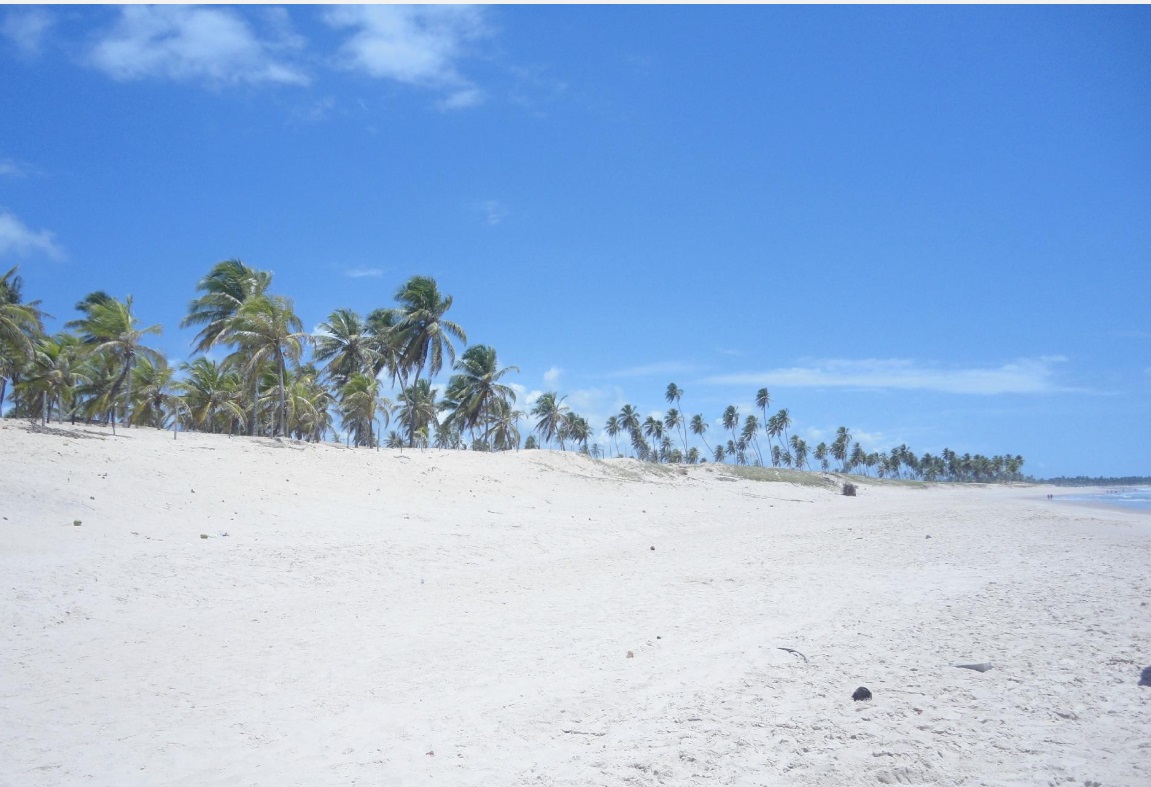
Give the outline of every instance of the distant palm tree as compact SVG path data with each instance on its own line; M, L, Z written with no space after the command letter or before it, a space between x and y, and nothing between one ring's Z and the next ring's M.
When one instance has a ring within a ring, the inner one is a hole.
M375 370L379 357L368 323L350 309L343 308L333 311L326 322L320 324L315 338L314 361L326 364L325 371L338 388L342 388L354 375L365 375L376 376Z
M497 399L492 402L490 410L488 425L488 433L491 450L502 451L518 449L520 440L519 422L524 416L523 411L514 409L508 400Z
M652 416L648 416L643 425L643 433L646 437L651 438L654 445L658 447L664 436L664 425L660 420Z
M829 460L828 462L829 450L827 444L824 442L820 442L816 447L813 453L813 457L820 462L822 471L827 472L829 468Z
M402 390L398 398L397 420L405 427L408 434L408 446L413 447L420 443L426 445L431 428L438 425L438 410L435 399L435 393L428 379L415 381Z
M560 428L565 439L569 439L579 446L582 453L588 453L589 449L588 445L591 435L591 427L584 417L569 411L564 414Z
M561 429L564 417L569 408L562 403L566 396L560 397L557 392L546 392L537 399L530 413L537 418L535 429L539 434L542 442L547 443L558 438L560 443L561 450L564 450L563 436Z
M807 464L808 446L806 442L796 435L792 435L790 441L791 446L794 453L795 462L795 466L801 470Z
M726 454L724 446L717 444L714 450L714 461L718 463L722 463L724 461Z
M81 334L81 340L90 347L93 354L105 356L113 361L120 371L108 394L110 406L109 411L113 426L116 422L116 402L119 391L123 388L127 391L123 399L124 421L131 422L132 385L131 373L138 357L147 357L155 363L163 362L158 352L141 344L145 336L162 333L162 326L156 325L141 329L137 328L138 320L132 312L133 300L131 295L122 302L112 298L98 300L88 306L85 317L75 323Z
M41 337L37 340L32 360L23 366L23 375L17 386L29 416L38 415L43 423L49 423L53 405L59 405L58 419L62 421L67 407L71 411L78 384L87 381L80 342L76 337L65 332L52 337Z
M678 409L672 408L667 411L664 420L664 425L671 431L678 433L684 425L684 420ZM687 451L686 434L686 427L683 430L683 448L685 452Z
M355 372L340 389L340 411L342 415L342 427L351 433L354 445L372 447L376 444L374 427L378 413L382 417L384 429L389 425L391 402L380 394L380 384L377 378L362 372Z
M455 351L452 341L457 340L466 344L467 338L464 329L454 322L445 319L444 315L451 307L453 300L451 296L442 296L434 279L422 276L414 276L400 287L395 296L400 305L398 311L399 320L393 330L398 333L400 344L400 361L402 365L415 371L414 382L418 382L426 366L430 376L435 376L441 370L445 353L454 364Z
M605 426L605 433L611 438L613 447L614 455L619 456L618 445L616 441L616 437L621 432L620 420L618 416L613 415L608 417Z
M627 432L631 440L633 446L637 451L638 457L638 445L643 442L642 439L640 413L632 404L624 404L618 416L621 429Z
M841 463L841 472L846 472L849 455L849 448L851 440L851 436L846 427L842 426L837 429L836 437L831 446L831 452L833 457Z
M499 367L496 350L488 345L474 345L466 350L455 365L456 374L449 380L445 395L445 401L452 410L447 422L473 432L480 424L484 424L483 444L488 445L491 420L497 400L514 403L516 399L515 390L499 381L507 374L520 371L517 366Z
M43 335L43 319L46 315L39 310L39 301L28 303L22 302L22 279L17 273L17 267L13 267L0 277L0 416L2 416L4 399L9 380L18 380L21 366L32 359L36 351L37 340Z
M180 367L185 376L177 385L187 406L190 424L193 428L205 431L234 433L241 428L245 417L242 380L238 373L223 368L216 362L201 356L191 363L185 363Z
M167 427L169 419L176 415L179 408L177 401L180 396L173 390L174 378L174 371L162 356L156 358L141 356L132 372L133 387L135 391L131 421L132 425L140 425L163 429Z
M271 282L271 273L250 268L237 259L228 259L216 264L203 279L198 282L196 289L203 294L190 303L188 313L181 321L181 327L202 326L194 341L193 352L205 352L220 343L226 343L229 324L247 299L264 295Z
M710 453L712 450L703 436L709 427L709 425L702 414L697 414L692 417L690 426L692 434L699 436Z
M674 383L669 383L665 392L665 399L670 404L674 404L677 411L681 408L681 401L684 391ZM677 424L681 428L684 451L687 451L687 431L686 424L681 418ZM670 423L667 428L674 428Z
M752 414L748 414L745 419L741 435L746 442L754 448L759 466L763 464L763 459L762 454L758 445L758 430L759 426L758 419Z
M248 374L254 376L263 362L271 362L278 378L279 410L275 434L287 435L286 370L288 362L298 363L311 338L303 329L302 321L295 314L292 300L280 296L261 296L246 299L233 319L228 321L228 340L238 345L245 354Z
M786 408L776 412L777 423L779 428L783 435L784 450L786 451L786 445L790 442L790 438L788 434L788 430L792 424L789 412Z

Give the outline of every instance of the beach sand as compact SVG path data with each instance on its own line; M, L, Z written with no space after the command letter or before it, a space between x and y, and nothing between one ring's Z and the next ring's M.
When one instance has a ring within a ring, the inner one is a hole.
M1151 516L1052 504L1044 487L931 487L863 482L853 499L827 487L737 479L724 467L667 468L539 450L494 455L436 451L381 451L209 435L65 426L40 434L11 419L0 426L0 625L0 784L5 785L869 785L1151 785L1151 689L1136 685L1151 656ZM951 665L992 662L986 673ZM862 685L874 699L851 700Z

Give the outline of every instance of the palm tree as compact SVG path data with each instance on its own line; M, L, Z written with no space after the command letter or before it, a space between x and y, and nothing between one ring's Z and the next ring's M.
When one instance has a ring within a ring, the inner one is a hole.
M84 318L73 323L80 329L82 342L91 347L92 354L106 356L114 361L119 370L119 375L113 383L109 394L111 419L114 428L116 421L116 398L126 381L126 393L123 404L124 420L129 423L131 419L132 385L131 373L138 357L146 357L156 363L162 362L162 357L153 349L143 346L142 341L145 336L159 334L162 330L161 326L155 325L142 329L137 328L138 319L132 313L133 298L129 296L122 302L112 298L105 299L101 298L89 304Z
M755 401L755 405L761 408L766 423L768 419L766 408L771 404L771 398L769 390L765 387L759 389L756 394Z
M564 450L563 437L561 433L561 427L565 414L569 408L562 403L566 396L560 398L557 392L546 392L537 399L530 413L537 418L535 429L539 434L542 442L547 443L558 437L560 441L561 450Z
M841 462L841 472L847 472L848 451L851 440L851 436L846 427L840 426L837 430L836 437L832 444L831 449L832 457Z
M808 446L804 440L800 439L797 435L792 435L790 442L791 446L794 452L795 462L796 467L801 469L807 464Z
M384 429L389 425L391 402L386 398L380 396L380 384L378 379L362 372L352 374L340 390L340 411L342 415L342 427L351 432L354 445L371 447L376 444L374 426L378 412L382 417Z
M739 426L739 414L735 405L729 405L724 411L722 415L722 423L723 427L731 432L733 436L733 440L737 438L736 430ZM731 455L736 452L729 451L728 454Z
M581 447L581 451L585 454L589 452L588 443L591 436L591 428L586 419L573 412L569 411L563 415L563 422L560 427L565 437Z
M455 350L452 344L452 338L467 344L466 332L457 324L443 318L452 305L452 296L441 296L435 280L429 277L414 276L396 291L395 299L401 304L398 310L400 318L394 329L398 333L400 344L400 362L403 367L415 370L414 382L418 382L423 369L427 367L430 376L435 376L441 370L445 352L454 364Z
M777 423L780 431L782 431L785 448L790 439L787 431L792 424L788 409L780 409L776 414Z
M619 455L618 445L616 441L616 437L621 432L620 420L618 416L613 415L608 417L605 426L605 433L612 439L612 443L615 455Z
M298 363L311 337L303 331L302 321L296 316L291 299L280 296L265 295L246 299L234 317L228 321L227 330L228 341L239 346L247 359L245 366L250 375L255 375L262 363L271 362L278 377L279 399L279 413L274 434L287 435L286 370L287 362Z
M197 284L196 290L203 293L189 304L188 314L181 320L181 327L202 326L194 341L193 352L205 352L220 343L228 343L227 337L230 322L238 313L244 302L250 298L263 296L270 285L272 277L271 273L250 268L237 259L229 259L218 263Z
M709 427L702 414L697 414L692 417L690 426L692 434L701 438L709 452L713 451L708 444L704 435Z
M138 361L132 373L135 394L131 421L131 425L144 425L162 429L166 427L168 419L179 409L178 396L172 389L174 381L174 371L163 357L155 358L142 356Z
M523 415L523 411L514 409L508 400L497 399L492 402L488 424L490 445L492 450L501 451L508 450L519 447L520 435L518 424Z
M674 432L678 432L680 427L684 427L684 419L677 408L670 408L664 418L664 425ZM683 446L685 453L687 449L686 434L686 427L683 430Z
M245 417L243 402L242 380L239 374L223 367L216 362L201 356L191 363L185 363L180 367L185 376L177 385L187 407L190 424L193 428L205 431L235 433L241 428Z
M756 453L759 465L763 465L763 458L758 443L757 435L759 426L758 419L752 414L748 414L745 419L742 434L743 439L749 443L754 449Z
M3 405L9 380L17 380L23 364L33 359L37 348L37 339L43 335L43 319L46 315L39 310L39 301L22 303L22 279L16 272L18 267L13 267L0 277L0 418L3 413Z
M620 428L627 432L632 442L633 448L637 449L637 457L638 455L638 445L642 443L641 424L639 411L632 404L625 404L621 409L619 416L619 422Z
M714 450L714 461L718 463L722 463L724 461L726 453L723 445L717 444Z
M398 421L408 432L408 447L415 447L417 442L426 445L430 430L434 426L438 427L438 417L434 391L428 379L415 381L401 391L397 402L398 406L397 415Z
M350 309L342 308L333 311L326 322L320 324L315 339L314 361L327 364L325 371L337 388L341 388L355 375L366 374L376 377L375 369L379 359L375 340L366 321Z
M485 427L482 439L487 446L492 416L497 400L514 403L516 399L515 391L511 387L499 382L507 373L520 370L515 366L500 368L495 349L487 345L474 345L466 350L455 365L456 374L450 379L445 395L446 405L453 410L448 419L451 424L458 424L460 428L474 431L481 422Z
M681 407L681 401L684 391L674 383L669 383L665 392L665 399L670 404L675 404L677 412ZM687 449L687 432L686 423L681 420L678 424L682 432L682 438L685 452ZM674 428L669 424L669 428Z
M643 431L644 435L652 439L653 443L658 446L662 440L664 435L664 426L662 422L653 416L648 416L643 425Z
M816 447L814 451L813 456L816 460L820 462L822 471L827 472L829 468L829 460L828 462L829 450L827 444L824 442L820 442Z
M17 385L28 416L38 415L43 423L49 423L53 405L58 405L58 420L63 420L65 405L71 410L78 384L86 381L83 371L82 349L78 339L66 332L53 337L38 338L32 360L24 365L22 377Z

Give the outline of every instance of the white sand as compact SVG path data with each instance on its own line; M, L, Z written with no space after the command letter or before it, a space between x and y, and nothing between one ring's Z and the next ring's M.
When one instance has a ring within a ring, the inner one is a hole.
M707 466L686 472L537 451L503 455L351 449L219 436L70 428L92 439L33 433L11 420L0 427L0 625L0 785L870 785L1151 785L1151 689L1136 684L1151 655L1151 516L1050 504L1043 488L914 488L866 484L855 499L814 487L737 480ZM948 665L992 661L986 674ZM860 684L875 693L872 702L851 701Z

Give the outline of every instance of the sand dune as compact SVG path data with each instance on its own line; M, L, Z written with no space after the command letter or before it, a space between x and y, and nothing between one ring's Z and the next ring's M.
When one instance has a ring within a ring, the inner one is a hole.
M1151 785L1151 690L1136 685L1151 658L1151 516L1049 504L1043 488L929 488L864 483L855 499L825 487L736 479L724 467L666 468L539 451L494 455L432 451L372 451L223 436L67 427L41 434L11 420L0 426L0 600L0 785L870 785ZM850 699L860 685L874 693L869 703ZM950 665L992 662L984 673Z

